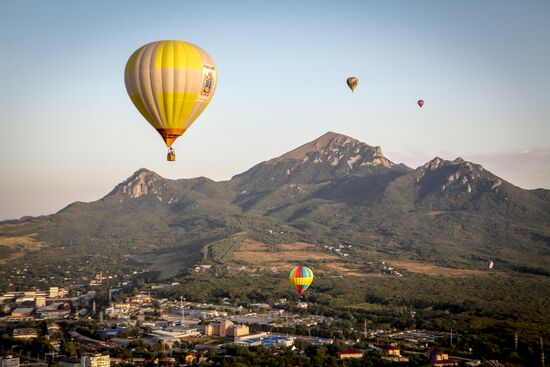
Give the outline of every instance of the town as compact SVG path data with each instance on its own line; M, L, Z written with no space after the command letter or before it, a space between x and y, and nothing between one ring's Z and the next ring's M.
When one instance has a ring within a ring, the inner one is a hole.
M484 358L471 350L456 356L449 356L446 346L460 339L460 334L446 331L434 331L410 329L398 330L394 328L376 329L368 328L366 321L363 330L355 330L355 338L346 338L347 333L334 336L321 335L320 330L337 328L338 318L309 313L310 303L305 300L278 299L271 303L254 303L238 304L226 297L207 303L193 301L182 297L171 299L161 297L162 291L179 283L153 283L131 293L107 284L108 277L101 272L88 285L68 288L50 286L48 290L7 291L0 295L0 333L1 337L0 366L60 366L64 367L126 365L145 365L180 366L212 363L221 357L229 358L243 348L252 350L265 349L275 356L287 353L310 358L315 348L326 348L335 359L347 361L373 360L388 364L446 366L501 366L500 362Z

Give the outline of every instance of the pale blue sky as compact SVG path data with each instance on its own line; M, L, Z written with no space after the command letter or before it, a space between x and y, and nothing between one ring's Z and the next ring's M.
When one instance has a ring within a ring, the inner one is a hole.
M436 155L453 160L457 155L482 164L498 175L524 188L550 187L550 1L440 1L276 1L217 1L201 2L173 1L5 1L0 2L0 207L0 219L51 213L76 200L91 201L99 198L141 166L170 178L205 176L218 180L227 179L261 161L281 154L319 136L329 130L347 134L369 144L381 146L387 158L416 167ZM123 69L130 54L143 44L160 39L180 39L200 45L216 60L219 73L219 86L211 104L189 131L175 144L179 159L174 165L165 161L165 148L158 134L147 124L131 103L124 88ZM360 78L359 88L351 96L344 82L350 74ZM427 102L422 110L415 105L420 97Z

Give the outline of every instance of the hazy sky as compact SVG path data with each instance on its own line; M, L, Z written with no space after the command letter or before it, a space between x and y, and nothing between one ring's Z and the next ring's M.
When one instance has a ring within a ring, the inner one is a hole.
M218 180L227 179L261 161L274 157L330 131L346 134L372 145L380 145L388 159L415 167L438 155L450 160L460 156L478 163L522 188L550 187L550 1L507 1L503 0L433 1L228 1L36 1L3 1L0 6L0 219L53 213L75 200L90 201L100 198L141 166L170 178L205 176ZM161 39L179 39L194 43L205 49L216 61L219 74L218 90L206 112L175 145L179 158L175 164L165 162L165 148L159 135L148 125L129 100L124 86L123 71L129 55L142 44ZM359 88L351 95L344 82L350 74L360 78ZM427 104L420 110L415 102L422 97Z

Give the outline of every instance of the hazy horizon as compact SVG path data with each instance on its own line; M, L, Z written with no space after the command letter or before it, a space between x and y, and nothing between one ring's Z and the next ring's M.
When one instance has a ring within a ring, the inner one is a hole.
M474 162L515 185L525 188L550 187L550 106L546 101L550 93L550 22L550 3L542 1L523 3L493 0L481 3L472 0L458 3L431 1L351 2L333 3L317 2L264 4L251 2L212 2L208 6L167 1L157 3L120 1L116 3L101 1L92 4L63 1L53 3L21 2L5 3L0 18L0 44L6 56L0 59L0 139L2 179L0 185L0 220L54 213L73 201L95 201L142 166L170 179L204 176L217 180L228 179L260 162L281 155L331 130L350 136L373 146L380 146L387 159L415 168L436 156L451 160L459 156ZM184 136L175 143L178 159L174 165L165 161L165 148L160 138L135 109L124 88L123 69L130 54L143 44L159 39L181 39L204 47L217 63L220 84L210 106ZM353 74L361 80L354 94L348 91L344 80ZM421 110L415 103L420 97L427 102Z

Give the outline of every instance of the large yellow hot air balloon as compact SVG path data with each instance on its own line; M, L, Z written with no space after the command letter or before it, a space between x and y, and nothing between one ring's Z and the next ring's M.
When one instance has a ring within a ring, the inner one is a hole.
M179 41L158 41L144 45L133 53L127 63L125 70L125 82L127 91L133 103L146 120L158 131L169 149L168 160L175 161L175 154L171 146L178 137L182 135L207 107L215 91L217 83L217 71L214 61L204 50L190 43Z

